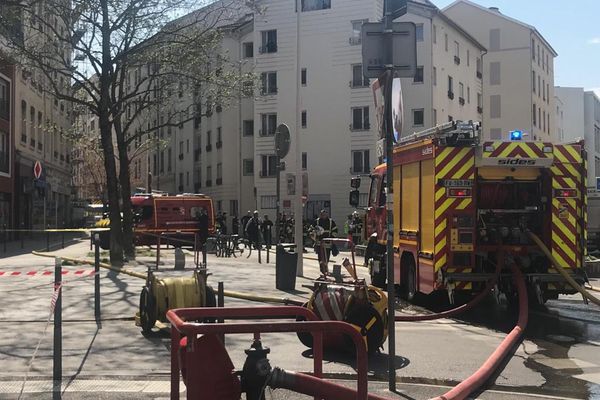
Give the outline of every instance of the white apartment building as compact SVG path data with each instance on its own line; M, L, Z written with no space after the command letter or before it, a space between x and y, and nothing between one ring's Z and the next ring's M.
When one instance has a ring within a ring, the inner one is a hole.
M562 141L566 143L584 139L587 153L587 159L588 187L592 188L596 188L596 177L600 176L600 100L596 94L592 91L586 91L582 88L572 87L555 87L555 93L557 98L562 102L563 106L562 115L564 116L563 121L564 137Z
M263 212L273 213L276 206L275 180L274 131L278 124L285 123L290 127L292 140L290 153L284 160L287 169L282 175L295 172L295 135L298 130L302 155L301 166L308 174L309 194L303 217L313 220L321 208L329 209L334 219L341 224L352 210L348 203L349 182L352 175L367 174L376 164L375 142L378 138L370 82L362 76L360 34L362 22L382 20L382 0L333 2L327 0L306 2L263 0L264 12L254 18L254 40L258 53L255 57L255 71L263 80L262 97L255 102L255 129L260 133L255 140L255 183L258 207ZM449 119L480 120L477 100L482 94L481 74L477 74L477 63L485 49L428 1L409 2L408 14L398 20L416 22L418 30L417 54L419 69L415 79L403 79L405 118L403 134L421 130ZM282 207L286 213L292 212L293 197L287 195L287 184L282 180ZM362 202L366 205L368 185L362 185Z
M535 27L522 22L501 13L499 9L494 7L486 8L467 0L457 0L442 11L487 48L483 66L484 82L483 117L484 136L495 140L508 138L509 132L513 130L521 130L529 134L527 140L557 141L554 99L554 72L553 61L557 54Z

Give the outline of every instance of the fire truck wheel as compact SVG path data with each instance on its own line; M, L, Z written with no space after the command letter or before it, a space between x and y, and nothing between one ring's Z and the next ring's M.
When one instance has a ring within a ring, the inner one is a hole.
M297 332L297 336L301 343L307 347L312 349L313 345L313 337L311 333L307 332ZM297 316L296 321L305 321L307 320L303 317L298 317ZM304 309L308 307L308 302L303 305Z
M406 256L401 261L401 270L403 271L400 294L403 299L410 301L414 299L417 293L416 282L416 269L415 265L414 260L411 256Z
M144 333L150 332L154 326L156 322L156 300L146 285L142 290L140 297L139 311L140 315L140 324Z

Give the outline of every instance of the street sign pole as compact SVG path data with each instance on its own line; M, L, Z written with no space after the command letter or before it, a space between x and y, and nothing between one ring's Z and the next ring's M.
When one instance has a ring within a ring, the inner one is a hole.
M280 232L280 226L281 220L280 216L281 208L281 184L280 180L281 174L281 159L277 154L276 159L276 164L277 168L276 173L276 219L275 223L276 229L276 240L279 244Z

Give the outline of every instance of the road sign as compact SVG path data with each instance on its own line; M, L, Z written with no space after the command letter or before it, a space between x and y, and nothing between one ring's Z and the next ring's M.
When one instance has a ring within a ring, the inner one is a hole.
M285 124L280 124L277 128L275 134L275 145L276 155L281 158L284 158L288 154L290 147L290 132L288 126Z
M401 80L398 78L394 78L392 85L392 94L391 98L392 104L392 121L394 136L394 140L397 142L400 138L402 130L403 124L403 101L401 84Z
M41 161L35 161L33 169L33 173L36 180L38 180L41 178L43 170L42 165L40 162Z
M384 23L379 22L377 23L363 23L361 37L362 45L363 75L368 78L378 78L387 69L391 68L396 72L396 76L403 77L414 77L416 70L416 25L411 22L397 22L393 23L392 43L393 51L393 58L388 66L385 58L389 50L385 48L386 44L384 28Z

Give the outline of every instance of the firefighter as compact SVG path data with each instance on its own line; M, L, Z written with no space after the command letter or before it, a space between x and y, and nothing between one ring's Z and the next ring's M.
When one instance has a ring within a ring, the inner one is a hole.
M238 235L239 233L239 220L236 214L232 218L232 234L234 235Z
M271 248L272 240L272 232L273 222L269 219L268 215L265 214L261 225L261 229L264 243L269 249Z
M241 228L242 234L244 238L247 238L245 230L249 220L252 218L252 214L250 210L248 210L246 215L241 218Z
M360 240L362 232L362 221L358 212L354 211L352 215L352 220L349 226L349 232L352 241L354 245L360 244Z
M258 211L254 211L252 218L249 219L245 228L246 236L250 242L250 245L257 249L259 248L260 244L260 232L261 222L259 218L259 214Z
M329 216L327 210L321 209L320 216L315 222L314 228L316 233L315 251L318 255L319 264L321 269L321 272L325 274L327 271L327 266L332 250L333 250L335 256L337 252L333 244L331 248L321 250L321 241L326 238L332 238L336 237L338 232L336 224Z
M197 215L198 227L198 235L199 241L203 249L208 237L209 222L208 213L206 208L202 207L200 211Z

